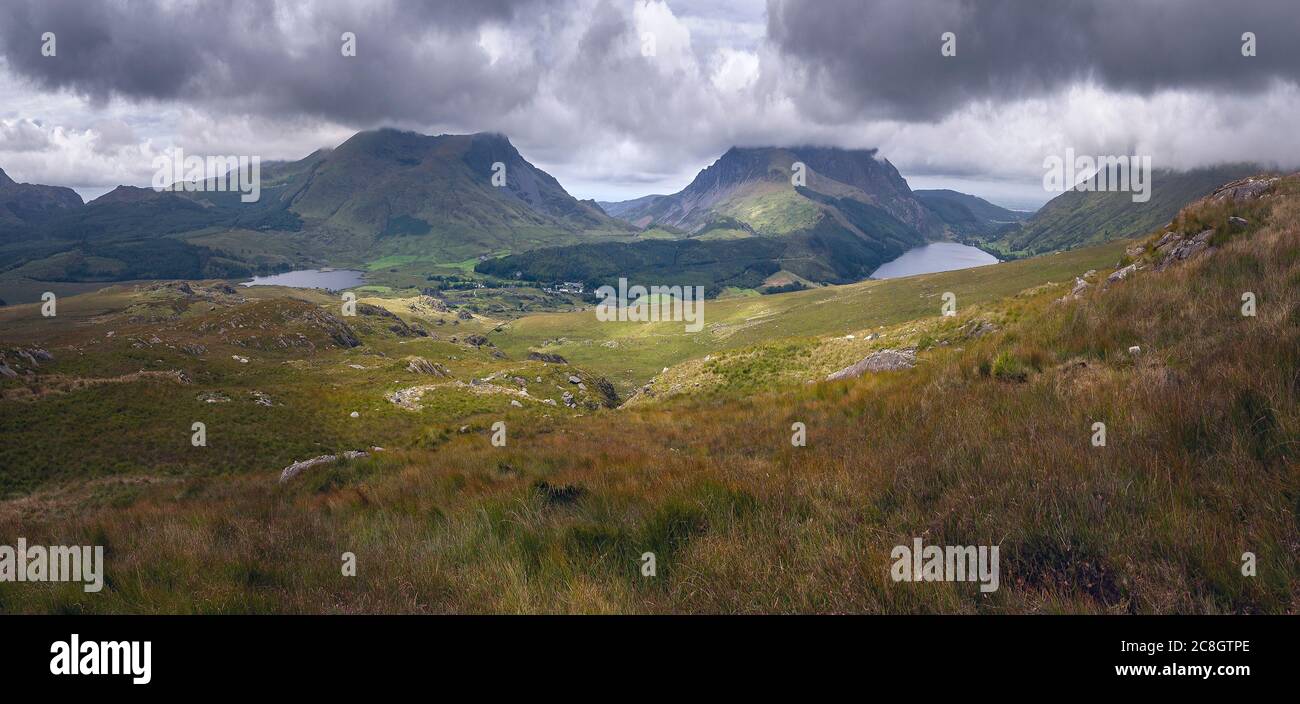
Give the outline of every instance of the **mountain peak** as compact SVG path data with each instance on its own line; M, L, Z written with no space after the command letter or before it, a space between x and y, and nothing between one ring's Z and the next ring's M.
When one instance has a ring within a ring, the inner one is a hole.
M813 227L826 207L826 196L835 199L849 198L882 210L925 236L936 236L943 228L913 196L908 185L891 163L878 157L877 149L853 149L804 145L800 146L732 147L703 171L684 189L677 194L624 206L613 205L623 218L641 227L657 224L697 231L720 219L731 218L748 223L757 232L770 232ZM804 182L796 187L795 164L803 164Z

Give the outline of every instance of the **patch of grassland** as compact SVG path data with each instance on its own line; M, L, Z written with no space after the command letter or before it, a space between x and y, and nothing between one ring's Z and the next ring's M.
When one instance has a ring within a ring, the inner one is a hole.
M624 389L642 384L666 367L723 350L740 348L773 339L847 333L939 315L942 293L950 291L956 295L958 310L999 299L1048 282L1072 282L1075 275L1113 265L1129 242L1114 242L1092 248L978 268L757 297L706 300L704 307L705 329L696 333L686 332L682 322L596 322L594 308L583 312L534 315L515 321L502 333L492 336L497 345L513 356L524 356L530 348L557 353L576 364L612 379Z

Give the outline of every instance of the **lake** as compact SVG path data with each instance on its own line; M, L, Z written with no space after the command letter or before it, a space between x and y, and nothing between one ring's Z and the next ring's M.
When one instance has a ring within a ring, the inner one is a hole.
M266 286L270 285L300 288L316 288L337 291L359 286L364 283L361 271L344 269L328 270L309 269L293 271L267 276L256 276L250 281L241 284L245 286Z
M909 250L899 257L882 265L872 273L870 279L889 279L920 274L956 270L987 265L1000 262L997 258L977 248L952 242L937 242Z

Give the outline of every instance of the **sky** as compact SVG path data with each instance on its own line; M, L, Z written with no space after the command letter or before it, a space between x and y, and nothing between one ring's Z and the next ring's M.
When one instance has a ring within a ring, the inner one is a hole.
M431 134L491 131L507 134L525 158L549 172L576 197L615 200L679 190L730 146L830 146L877 149L917 188L955 188L1014 208L1036 208L1055 194L1043 190L1044 159L1053 154L1150 155L1157 167L1180 169L1245 160L1290 170L1300 165L1300 3L1295 0L979 0L432 0L195 2L191 0L6 0L0 7L0 168L18 181L70 186L91 197L120 184L150 185L155 157L176 146L190 154L295 159L345 140L359 130L390 126ZM356 56L343 56L343 34L355 35ZM1242 55L1247 32L1253 34L1253 56Z

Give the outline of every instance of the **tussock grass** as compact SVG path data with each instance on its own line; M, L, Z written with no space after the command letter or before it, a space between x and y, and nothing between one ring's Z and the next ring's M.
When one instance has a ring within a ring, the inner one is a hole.
M507 448L493 448L481 433L441 435L432 447L414 447L331 467L279 488L269 472L141 485L103 506L0 513L0 536L24 535L30 542L99 543L109 547L108 585L100 595L84 595L76 585L0 585L0 610L11 612L525 612L1272 613L1300 611L1300 480L1296 462L1300 441L1300 202L1278 198L1254 214L1251 230L1226 239L1216 252L1156 274L1148 269L1105 290L1095 287L1080 300L1056 304L1060 288L1035 290L1011 302L1003 329L955 347L933 346L914 370L760 392L738 380L743 393L685 398L514 429ZM1001 589L982 595L974 583L895 583L889 578L890 550L918 536L928 544L1001 546ZM1256 293L1260 313L1251 319L1239 311L1243 291ZM1241 576L1241 555L1249 550L1258 557L1258 577ZM807 424L808 447L792 447L790 425ZM340 554L356 553L358 576L342 577ZM658 575L641 577L640 555L655 552ZM1107 425L1107 446L1091 446L1092 423Z

